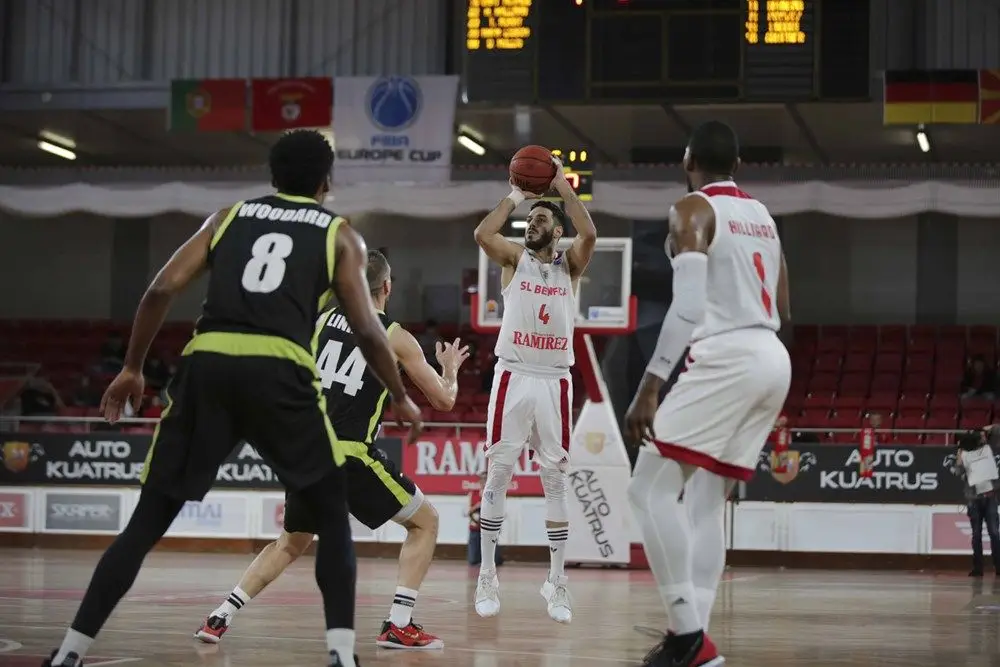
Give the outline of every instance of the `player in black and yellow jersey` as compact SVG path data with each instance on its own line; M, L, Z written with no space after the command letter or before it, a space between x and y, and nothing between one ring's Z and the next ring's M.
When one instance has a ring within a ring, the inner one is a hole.
M239 203L214 215L169 259L148 288L138 308L123 370L108 387L100 407L110 423L119 420L127 401L138 413L144 387L141 370L150 344L163 321L174 297L205 271L210 273L203 313L168 388L170 401L156 430L144 470L142 491L129 523L101 559L71 627L59 649L43 665L78 667L97 633L133 583L146 555L165 533L186 501L202 499L213 483L220 465L240 440L251 442L289 490L294 491L316 518L321 542L316 558L316 578L324 600L329 666L356 667L354 652L355 562L347 511L344 465L349 448L338 441L327 416L313 349L315 323L328 298L335 293L369 367L389 389L397 416L413 425L411 436L420 429L420 413L406 393L384 327L372 305L365 277L366 251L363 240L340 218L320 205L328 191L333 154L328 142L317 132L301 131L284 135L271 150L270 167L277 194Z
M348 506L355 518L374 530L391 520L408 529L400 554L400 571L392 606L376 642L380 647L402 649L443 649L443 641L412 622L412 611L435 550L439 515L413 482L400 472L374 444L385 409L388 393L361 356L350 324L339 307L321 316L318 327L318 368L326 396L328 415L347 452ZM442 368L440 376L428 363L417 340L384 313L392 288L390 265L382 252L368 251L367 280L376 309L389 334L391 348L403 369L438 410L452 410L457 396L457 373L470 352L458 341L437 344L436 357ZM211 613L195 636L207 643L218 643L229 627L235 614L274 580L310 546L319 525L299 494L290 493L287 497L282 536L264 548L223 603Z

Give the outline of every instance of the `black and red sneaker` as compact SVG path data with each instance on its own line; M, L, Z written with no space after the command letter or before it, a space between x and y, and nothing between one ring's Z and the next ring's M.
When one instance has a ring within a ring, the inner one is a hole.
M229 618L214 615L207 618L204 624L194 635L194 637L205 643L212 644L216 644L220 642L222 637L229 628Z
M379 635L376 641L377 646L384 648L408 650L427 650L442 649L444 645L443 640L424 631L422 626L412 622L402 629L386 620L383 624Z
M59 650L53 650L49 658L43 661L42 667L83 667L84 663L78 656L76 653L70 652L63 661L57 664L53 662Z

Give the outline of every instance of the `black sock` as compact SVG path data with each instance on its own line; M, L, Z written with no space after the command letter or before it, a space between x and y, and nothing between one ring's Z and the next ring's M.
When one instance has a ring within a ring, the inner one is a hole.
M678 657L684 656L689 652L697 648L702 640L704 632L700 630L696 632L685 634L674 634L670 640L674 648L675 655Z
M302 490L302 498L309 504L312 515L322 521L319 527L315 566L316 580L323 598L327 629L353 629L355 612L356 562L346 500L346 481L343 469L339 468L318 483Z
M89 637L96 637L118 603L131 587L146 556L165 533L183 506L184 501L171 498L160 492L147 487L142 490L138 503L126 528L115 540L100 559L71 627L75 630Z

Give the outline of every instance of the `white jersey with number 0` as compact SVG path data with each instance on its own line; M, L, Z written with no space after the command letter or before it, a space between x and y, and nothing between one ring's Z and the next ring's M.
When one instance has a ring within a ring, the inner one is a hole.
M764 205L743 192L731 181L710 184L696 193L711 203L716 219L714 238L708 249L707 289L704 319L694 332L693 342L736 329L763 328L779 331L780 327L777 299L777 287L781 263L781 246L775 222Z
M563 376L574 363L573 336L577 307L568 265L564 253L557 253L550 264L540 262L532 252L526 249L521 255L511 281L502 291L504 308L500 333L494 352L499 360L513 371L542 376Z

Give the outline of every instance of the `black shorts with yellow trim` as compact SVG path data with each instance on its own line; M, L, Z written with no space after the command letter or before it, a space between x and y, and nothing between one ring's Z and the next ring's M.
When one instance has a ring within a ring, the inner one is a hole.
M423 496L412 480L398 470L381 449L358 442L341 441L347 453L345 466L349 512L358 520L373 530L396 518L403 520L413 515L423 501ZM318 533L318 525L306 504L296 493L289 491L286 495L284 518L284 527L287 532Z
M325 405L313 367L306 366L311 356L292 342L270 336L227 333L197 334L187 346L167 390L169 401L155 432L142 477L142 483L181 500L200 500L215 483L218 468L237 445L244 441L252 444L286 487L295 491L314 484L331 474L342 483L344 451L337 442L325 410Z

